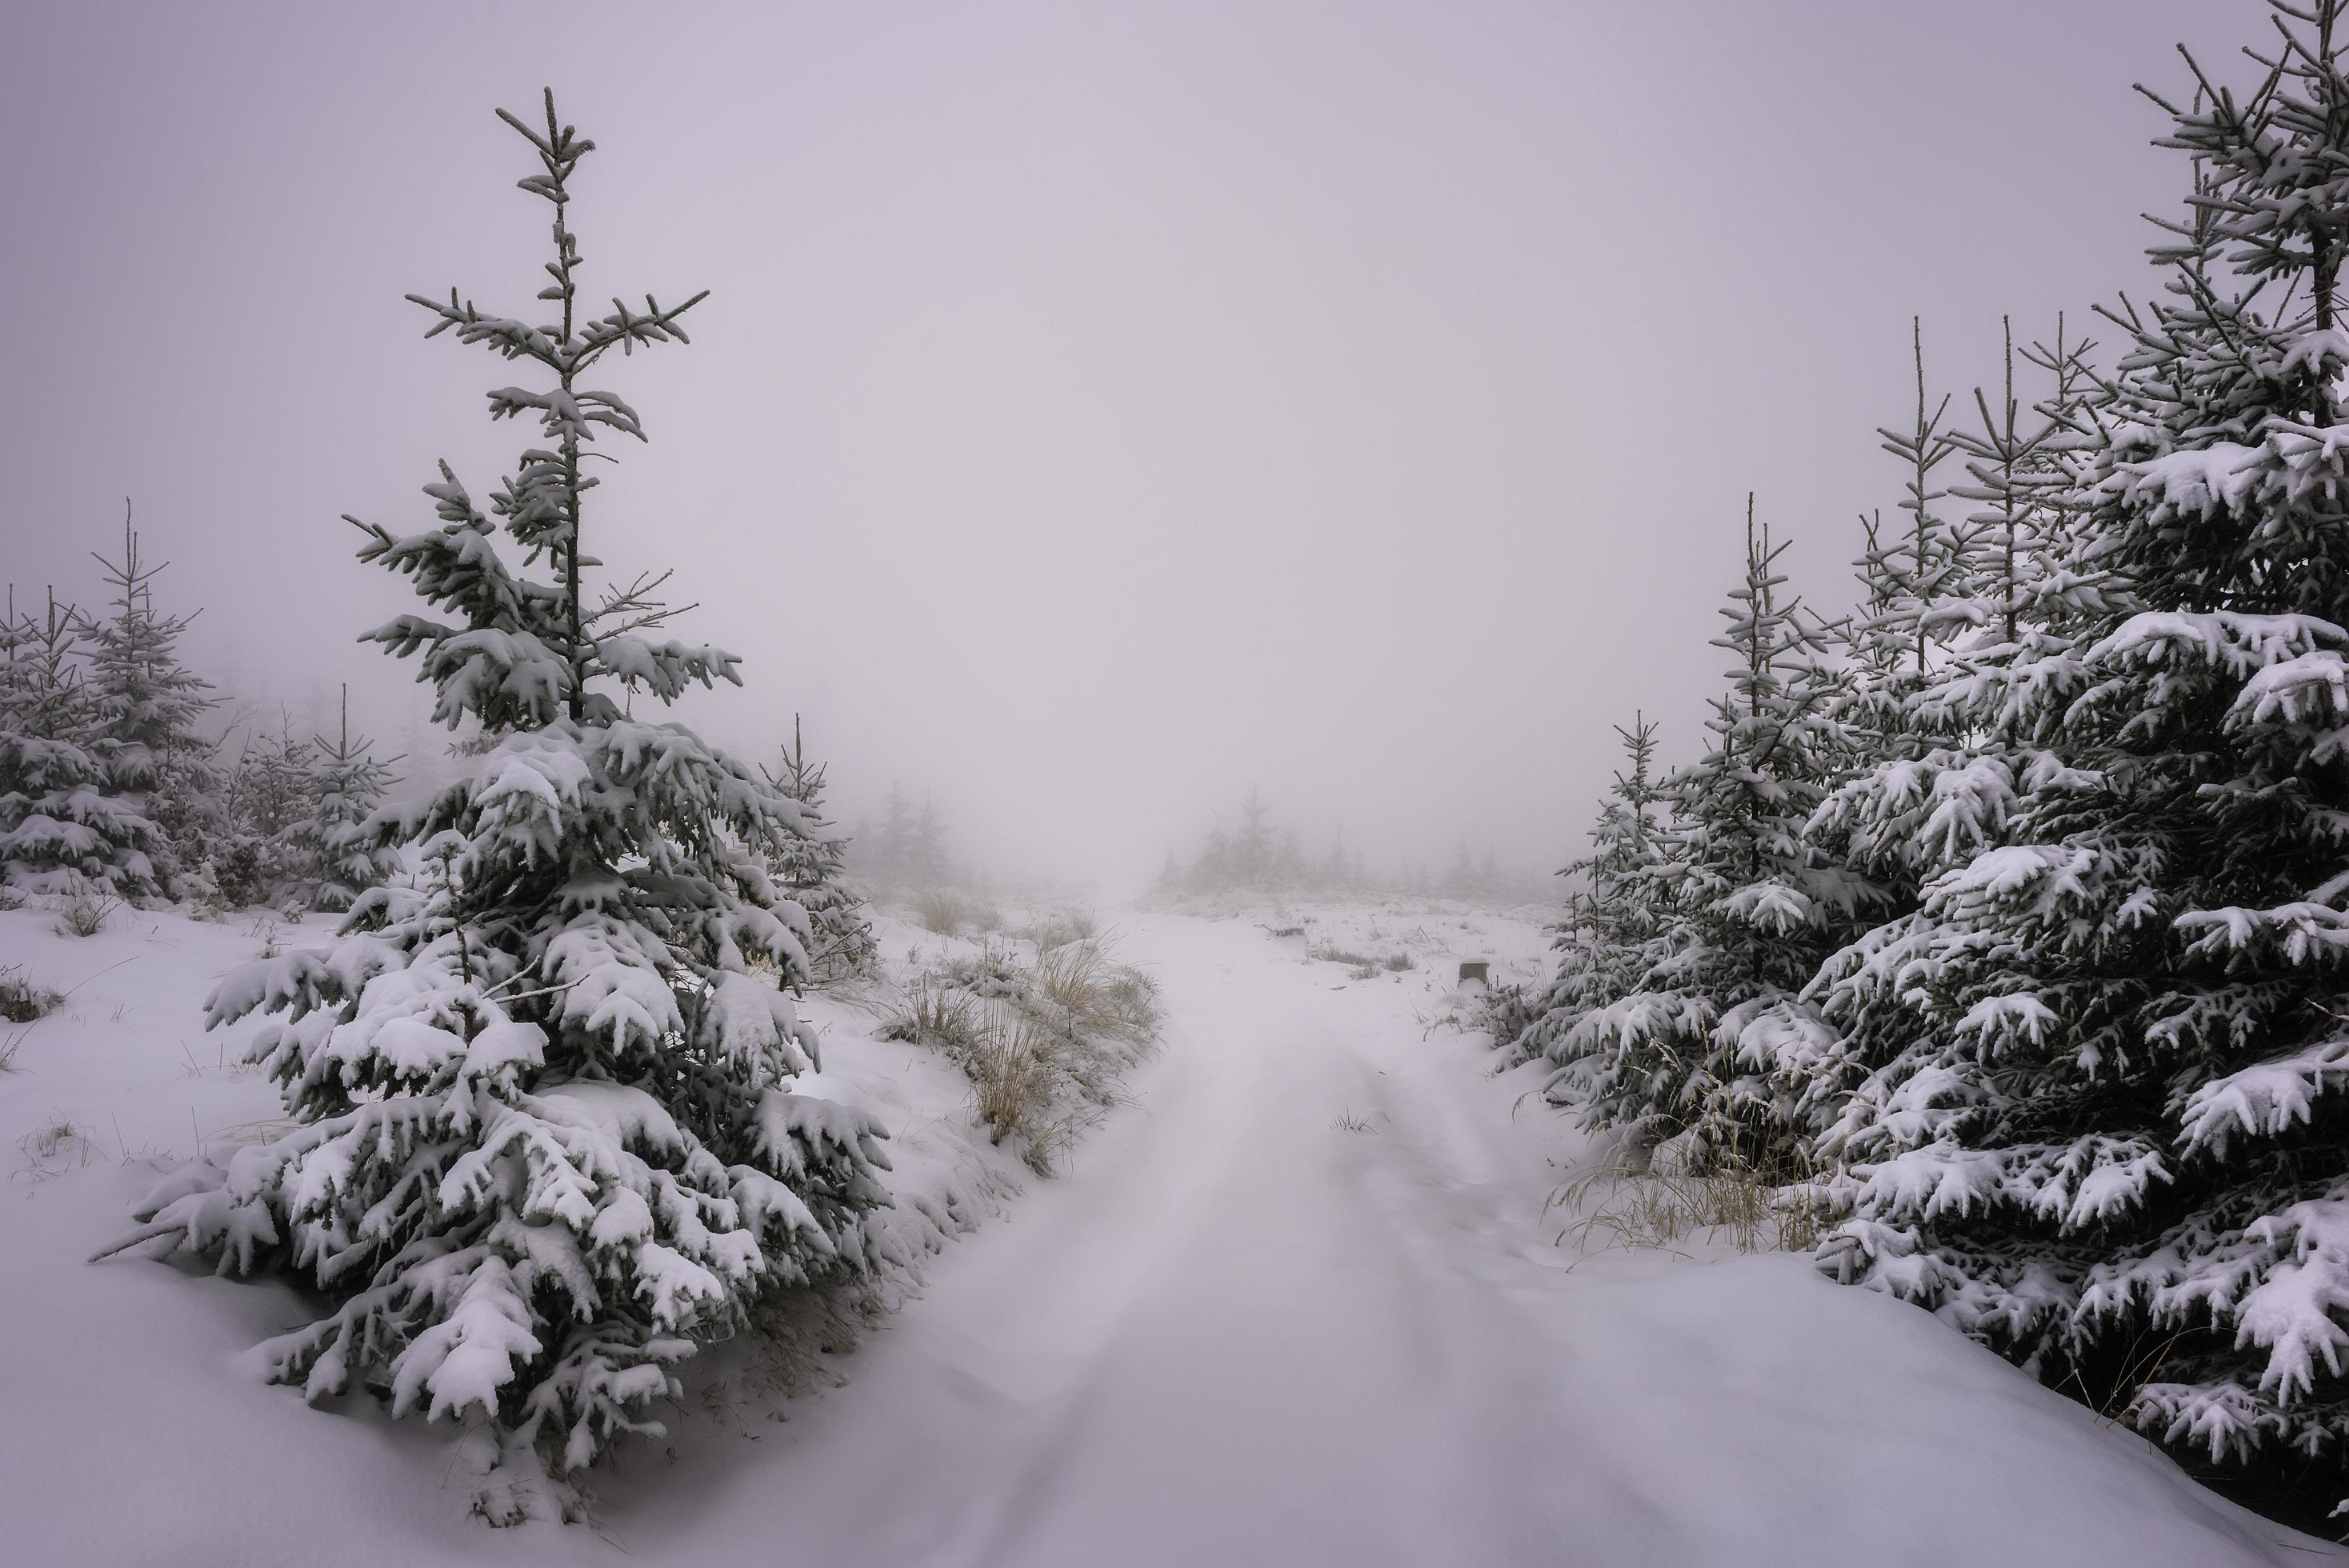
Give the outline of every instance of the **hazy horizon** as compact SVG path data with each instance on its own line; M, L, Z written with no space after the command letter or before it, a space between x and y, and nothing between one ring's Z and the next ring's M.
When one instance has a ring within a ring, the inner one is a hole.
M203 607L190 661L236 698L323 715L338 683L390 750L409 746L425 693L357 634L413 603L385 573L357 563L344 511L409 531L431 521L419 489L444 456L485 496L529 434L482 417L502 367L424 331L405 294L447 290L522 315L545 241L521 143L492 110L533 111L542 84L598 147L575 186L588 295L713 293L690 318L694 345L615 364L607 376L650 431L590 501L587 547L619 572L673 565L688 634L740 652L748 690L686 704L688 719L762 757L801 712L846 822L875 814L892 784L936 798L955 845L990 871L1138 884L1253 787L1319 851L1337 824L1386 869L1446 863L1461 838L1522 871L1575 854L1615 758L1609 727L1643 708L1685 758L1716 683L1715 609L1735 573L1748 490L1823 608L1844 603L1859 511L1893 506L1901 478L1874 432L1905 414L1910 315L1923 315L1930 377L1960 397L1993 374L2002 313L2026 340L2093 306L2147 283L2142 212L2177 207L2179 160L2147 145L2163 120L2129 86L2178 87L2179 39L2230 80L2255 6L2000 2L1968 14L1857 5L1277 6L698 7L649 33L642 9L517 7L52 7L24 13L0 71L9 313L0 451L14 480L0 580L92 603L129 495L171 608Z

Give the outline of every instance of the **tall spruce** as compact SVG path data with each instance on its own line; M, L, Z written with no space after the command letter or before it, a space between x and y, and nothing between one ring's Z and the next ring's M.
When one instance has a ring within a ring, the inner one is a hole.
M2047 757L2019 734L2014 714L2038 676L2077 649L2077 637L2107 605L2096 582L2071 571L2061 489L2085 400L2085 345L2067 343L2059 329L2054 350L2034 344L2023 356L2054 375L2051 398L2025 414L2014 392L2011 339L2000 402L1977 390L1978 429L1951 431L1953 449L1965 454L1969 480L1945 492L1980 506L1959 525L1972 546L1939 586L1925 643L1905 631L1892 645L1923 651L1922 661L1854 657L1854 769L1815 810L1805 833L1822 858L1850 872L1871 890L1880 923L1828 959L1803 993L1817 1026L1781 1034L1765 1057L1796 1130L1822 1133L1847 1111L1846 1099L1891 1065L1943 1049L1947 1037L1920 1027L1914 990L1872 988L1899 969L1869 970L1876 954L1914 938L1927 884L2002 841L2022 796Z
M1829 1011L1883 1045L1821 1144L1846 1170L1822 1187L1850 1211L1829 1252L1838 1269L1927 1306L2044 1373L2127 1406L2146 1429L2222 1462L2256 1465L2316 1504L2337 1498L2349 1412L2349 534L2341 380L2349 362L2334 295L2349 209L2349 108L2337 0L2273 6L2277 35L2256 86L2241 95L2201 73L2160 143L2191 160L2189 204L2153 254L2169 272L2165 298L2107 312L2127 337L2116 374L2082 410L2068 508L2076 551L2062 568L2015 587L2014 636L1977 656L1953 697L2002 741L2013 792L1976 853L1952 845L1913 913L1837 956L1820 979Z
M268 1011L252 1050L283 1091L294 1128L178 1176L148 1200L148 1222L123 1243L189 1249L235 1273L278 1267L305 1275L331 1310L265 1347L269 1375L320 1398L357 1384L387 1388L392 1411L482 1421L564 1470L586 1465L620 1433L659 1431L651 1408L679 1390L672 1369L702 1342L736 1327L757 1293L864 1259L864 1212L886 1202L881 1127L862 1110L792 1090L817 1048L790 995L807 976L807 920L765 869L806 826L799 805L682 725L630 717L625 700L667 704L691 686L740 681L734 655L648 634L666 621L655 575L595 593L582 511L595 482L582 465L601 434L644 437L637 413L586 379L612 353L683 343L684 304L582 311L571 182L592 144L557 119L550 91L542 128L500 114L530 144L537 168L520 185L554 214L541 325L415 295L441 332L543 375L546 385L493 390L491 417L534 419L542 436L482 511L446 463L427 489L440 523L412 535L363 523L362 559L408 577L428 606L367 634L433 684L439 721L481 731L452 780L415 809L375 818L378 842L405 844L424 864L420 885L361 892L333 948L293 953L232 973L209 999L212 1025Z

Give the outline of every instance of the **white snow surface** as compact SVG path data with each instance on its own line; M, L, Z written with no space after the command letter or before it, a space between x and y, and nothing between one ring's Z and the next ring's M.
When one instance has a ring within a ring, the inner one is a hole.
M2147 1444L2050 1392L1912 1306L1827 1283L1797 1257L1573 1252L1545 1200L1593 1148L1533 1097L1538 1067L1496 1076L1482 1040L1443 1023L1459 959L1493 959L1496 979L1536 972L1544 941L1534 924L1486 913L1325 908L1210 921L1168 913L1122 918L1118 955L1155 974L1168 1011L1165 1048L1057 1178L1005 1204L1019 1167L970 1127L967 1086L928 1052L874 1039L863 1014L818 998L826 1070L799 1086L882 1114L907 1207L999 1216L927 1261L922 1293L837 1366L847 1382L764 1412L688 1397L665 1445L635 1444L596 1482L593 1522L492 1531L471 1521L449 1427L389 1421L357 1394L316 1409L261 1380L253 1344L311 1315L282 1284L220 1281L135 1256L87 1264L169 1163L274 1113L270 1088L200 1026L210 980L255 951L258 931L144 912L87 941L58 936L38 909L0 912L0 961L72 995L0 1074L0 1254L8 1260L0 1297L0 1561L48 1564L775 1563L991 1565L1319 1564L2127 1564L2133 1568L2349 1561L2349 1553L2259 1519L2197 1487ZM1416 968L1364 980L1307 946L1414 954ZM1307 938L1274 939L1266 928L1310 914ZM884 953L929 942L889 923ZM322 941L318 922L281 940Z

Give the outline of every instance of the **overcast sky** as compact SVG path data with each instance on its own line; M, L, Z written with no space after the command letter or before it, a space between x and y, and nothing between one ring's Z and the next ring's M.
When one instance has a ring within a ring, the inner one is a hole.
M1388 863L1444 861L1458 839L1544 867L1575 851L1614 758L1608 727L1644 707L1686 756L1723 656L1704 645L1737 566L1744 492L1796 545L1801 584L1826 606L1845 596L1857 511L1895 501L1900 478L1872 431L1904 416L1910 314L1924 315L1930 373L1960 393L1992 374L2002 312L2027 336L2149 281L2140 211L2175 208L2184 172L2132 81L2176 88L2181 39L2235 78L2264 14L2252 0L1977 0L1973 3L1181 4L1141 5L20 5L0 57L0 578L88 598L128 494L150 550L174 558L165 603L205 606L196 662L240 696L318 710L339 682L397 746L420 710L406 669L353 638L409 603L394 579L354 562L346 511L401 529L429 524L419 488L443 455L485 496L524 434L481 415L506 366L439 338L401 294L458 286L487 307L528 314L546 234L524 148L492 109L533 110L542 84L599 148L574 183L589 295L714 293L691 318L694 345L614 365L652 435L593 498L588 548L620 569L674 564L696 634L743 653L748 688L689 715L740 748L762 751L799 709L852 821L891 786L933 791L959 847L995 868L1134 882L1253 783L1318 845L1337 820Z

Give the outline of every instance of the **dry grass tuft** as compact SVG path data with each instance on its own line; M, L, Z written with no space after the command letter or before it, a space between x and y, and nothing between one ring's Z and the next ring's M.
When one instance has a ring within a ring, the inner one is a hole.
M1805 1171L1765 1168L1732 1157L1702 1170L1647 1167L1619 1146L1595 1166L1561 1185L1544 1206L1578 1215L1556 1238L1562 1244L1570 1237L1578 1252L1654 1249L1678 1252L1682 1243L1727 1241L1740 1252L1808 1251L1817 1247L1825 1227L1821 1212L1801 1185Z
M26 1135L17 1145L26 1161L17 1174L40 1181L61 1174L67 1169L87 1165L99 1151L87 1129L59 1114Z
M978 1044L966 1066L973 1080L977 1113L996 1143L1018 1133L1029 1143L1029 1162L1042 1173L1050 1161L1037 1160L1035 1135L1048 1114L1055 1086L1055 1042L1023 1008L999 997L985 1006Z
M879 996L874 1004L882 1020L881 1037L904 1041L954 1053L974 1048L979 1035L978 1007L974 997L939 975L926 975L902 995Z
M1034 945L1041 953L1071 944L1094 941L1101 934L1097 917L1091 911L1063 910L1039 916L1012 934Z
M1408 952L1399 951L1382 955L1346 949L1330 943L1309 947L1308 958L1348 966L1352 979L1375 979L1381 972L1401 973L1415 968L1415 961Z
M1071 939L1042 949L1032 960L1009 942L992 942L978 955L961 957L923 975L900 995L877 1001L885 1035L937 1048L959 1064L973 1083L974 1112L995 1143L1014 1143L1031 1170L1049 1176L1061 1156L1106 1109L1119 1102L1122 1077L1155 1046L1162 1016L1157 988L1146 975L1112 960L1102 938Z
M0 1019L14 1024L30 1024L47 1016L61 1004L64 998L61 994L30 982L21 965L0 966Z
M57 917L55 928L58 934L86 938L97 935L109 924L115 913L122 907L121 903L97 884L77 878L67 891L54 897L51 907Z
M1001 928L1001 913L989 905L953 889L933 888L913 893L909 906L916 923L934 934L954 938L971 934L987 934Z

